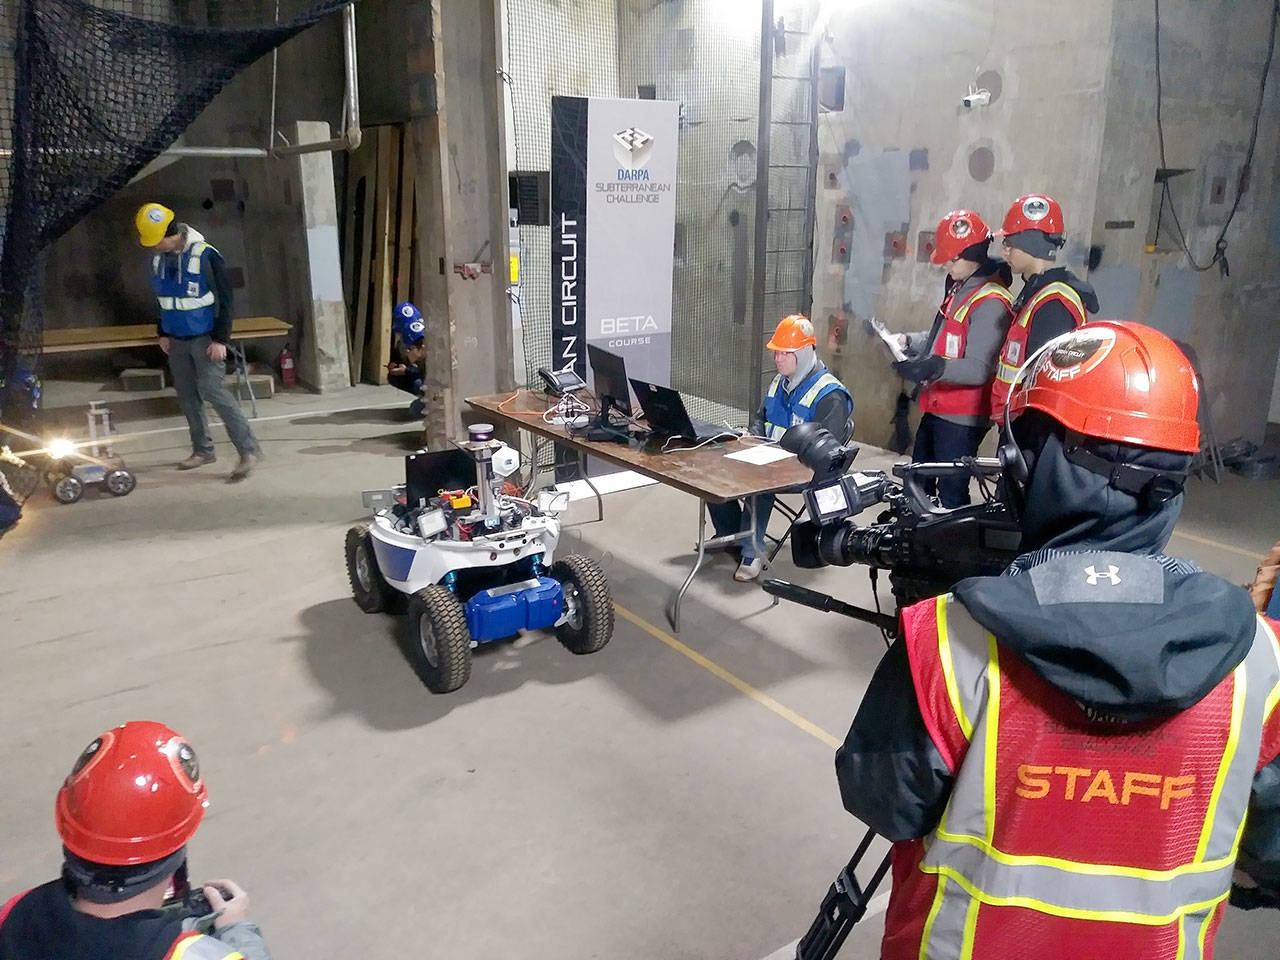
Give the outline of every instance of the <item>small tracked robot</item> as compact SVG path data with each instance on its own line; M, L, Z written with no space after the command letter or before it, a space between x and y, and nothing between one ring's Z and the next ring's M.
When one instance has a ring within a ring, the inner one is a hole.
M133 491L136 485L136 477L113 451L110 436L113 429L110 410L104 401L91 401L86 414L89 438L86 444L56 439L47 446L46 454L48 465L44 472L44 479L55 499L62 504L72 504L80 499L87 485L94 484L115 496L122 497Z
M523 630L552 629L563 646L577 655L598 652L612 639L614 616L607 580L595 561L579 554L553 560L561 529L559 514L568 506L568 494L545 489L533 500L524 498L505 480L519 468L519 453L494 438L491 424L470 425L469 438L452 450L422 451L406 457L406 483L386 491L365 491L365 504L377 510L370 524L351 527L346 534L346 563L355 601L365 613L406 611L410 628L409 659L426 686L435 694L458 690L470 677L472 647L516 636Z

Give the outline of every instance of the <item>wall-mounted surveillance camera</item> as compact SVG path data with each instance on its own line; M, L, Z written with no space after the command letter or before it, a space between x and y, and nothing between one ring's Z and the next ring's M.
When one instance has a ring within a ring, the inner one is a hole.
M985 106L990 104L991 100L991 91L985 88L976 88L971 85L967 93L962 99L962 103L964 107L969 108L976 106Z

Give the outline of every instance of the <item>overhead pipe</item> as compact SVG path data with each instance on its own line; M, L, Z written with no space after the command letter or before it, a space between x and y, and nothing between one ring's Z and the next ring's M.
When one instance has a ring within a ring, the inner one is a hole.
M223 157L240 157L265 158L344 149L351 152L359 148L362 138L359 117L359 98L356 53L355 3L351 2L343 8L345 86L343 112L344 135L329 140L271 148L235 147L208 147L174 146L162 151L161 156L210 158ZM273 89L270 139L274 143L275 89L275 64L273 59Z
M355 2L343 7L345 90L343 114L344 135L326 141L273 148L271 152L275 157L322 151L344 149L352 152L359 148L362 138L360 123L356 47Z

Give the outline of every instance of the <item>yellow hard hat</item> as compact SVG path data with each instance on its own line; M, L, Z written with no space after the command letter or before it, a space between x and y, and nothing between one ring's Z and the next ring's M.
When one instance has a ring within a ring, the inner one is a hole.
M158 203L150 202L140 207L135 217L135 224L138 232L141 245L145 247L152 247L157 245L164 237L169 224L174 220L175 215L172 210Z

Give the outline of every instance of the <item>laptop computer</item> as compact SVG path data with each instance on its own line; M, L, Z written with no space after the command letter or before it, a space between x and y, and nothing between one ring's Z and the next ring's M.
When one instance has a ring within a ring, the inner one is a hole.
M738 432L724 425L691 418L680 394L673 389L630 377L629 381L651 430L656 436L681 437L694 441L703 442L718 438L732 438L738 436Z

